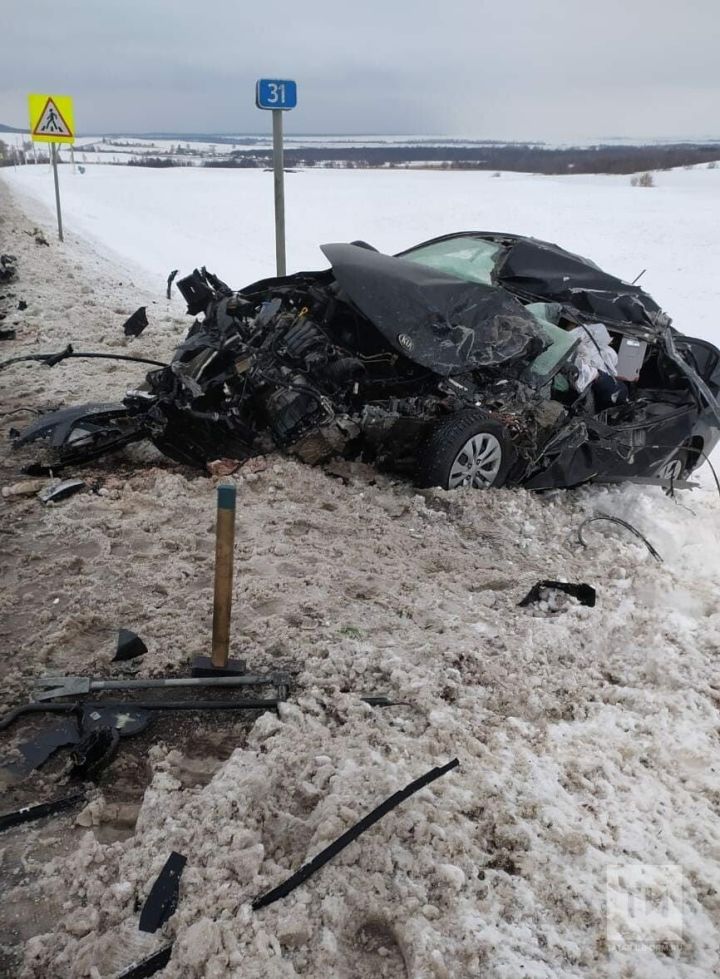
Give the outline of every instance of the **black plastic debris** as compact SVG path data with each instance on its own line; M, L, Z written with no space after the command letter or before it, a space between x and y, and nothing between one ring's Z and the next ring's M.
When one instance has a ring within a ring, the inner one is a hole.
M17 751L7 758L0 757L0 770L13 780L20 780L43 765L61 749L77 744L82 735L76 718L66 717L39 729L29 740L19 742L16 746Z
M0 257L0 282L7 282L13 279L17 273L17 259L15 255L3 254Z
M43 504L56 503L67 498L85 488L86 484L83 480L77 479L70 479L55 483L50 485L39 492L38 497Z
M130 630L121 628L118 634L117 647L115 655L112 660L113 662L130 660L142 656L147 652L147 648L143 641L137 634Z
M17 707L0 717L0 731L8 729L20 718L31 714L40 713L81 714L85 709L93 713L110 709L118 713L119 717L136 715L147 711L170 712L201 711L215 712L217 711L276 710L281 702L280 698L241 698L230 700L184 700L180 701L158 700L104 700L100 702L76 701L60 703L34 702ZM134 733L127 730L127 734Z
M148 325L148 321L146 313L146 307L141 306L127 319L123 325L123 329L126 336L132 336L136 337L140 335Z
M172 285L174 280L180 270L176 269L172 270L167 279L167 292L166 294L168 301L171 297Z
M391 796L364 817L285 881L276 887L255 899L252 903L253 910L258 910L289 894L384 816L406 799L433 781L459 766L459 760L455 758L444 766L436 767Z
M172 943L170 943L140 962L133 963L117 976L117 979L148 979L166 966L170 960L172 949Z
M76 746L70 754L72 764L68 774L72 778L90 780L96 778L111 762L117 753L120 739L120 734L116 728L107 726L91 731Z
M0 816L0 831L25 823L30 822L67 810L84 801L86 797L84 793L76 793L64 798L32 806L24 807L16 811Z
M583 605L590 607L594 607L596 603L596 590L590 585L583 583L573 583L548 580L541 580L534 585L522 601L518 603L518 607L525 607L543 600L543 591L549 589L565 593L576 599Z
M10 327L5 329L0 329L0 341L13 340L16 338L16 331Z
M27 309L28 304L25 300L21 299L20 299L16 308L20 311Z
M7 759L0 759L0 769L14 780L21 779L47 762L59 749L79 745L90 733L106 728L114 729L122 739L141 732L147 728L152 718L151 714L138 708L130 702L113 707L110 702L94 705L84 705L77 702L57 704L31 703L17 708L0 719L0 731L9 728L19 717L37 713L49 713L66 715L57 722L39 729L28 740L17 743L17 752Z
M167 921L176 910L178 899L180 878L187 860L185 856L173 851L170 855L152 887L141 912L139 924L139 931L153 933Z

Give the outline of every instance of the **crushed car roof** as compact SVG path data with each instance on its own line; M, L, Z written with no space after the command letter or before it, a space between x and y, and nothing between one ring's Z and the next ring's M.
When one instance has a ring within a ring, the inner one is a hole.
M603 271L591 260L565 250L556 244L528 237L502 233L477 231L456 233L435 238L400 253L399 258L435 243L465 238L478 239L495 243L503 248L496 263L492 280L498 285L526 299L540 299L568 304L584 317L616 323L628 323L640 326L667 326L670 320L653 299L640 287L624 281Z

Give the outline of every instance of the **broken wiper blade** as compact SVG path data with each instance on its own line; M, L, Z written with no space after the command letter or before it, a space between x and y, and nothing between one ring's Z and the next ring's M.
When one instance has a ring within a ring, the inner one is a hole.
M32 354L14 357L0 363L0 370L16 363L28 361L36 361L49 367L53 367L64 360L72 358L79 359L106 359L142 363L162 368L169 366L168 364L154 360L126 355L101 353L97 352L76 352L70 343L65 349L56 353L40 354Z

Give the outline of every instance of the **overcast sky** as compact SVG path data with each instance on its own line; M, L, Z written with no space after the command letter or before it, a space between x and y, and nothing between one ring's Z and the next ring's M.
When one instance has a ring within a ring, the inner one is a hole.
M291 77L298 82L298 108L285 116L289 133L427 133L478 137L561 140L583 137L720 136L720 0L507 0L167 0L4 0L0 14L0 123L27 126L27 92L69 94L75 97L75 119L78 132L266 132L271 120L254 107L254 84L257 77Z

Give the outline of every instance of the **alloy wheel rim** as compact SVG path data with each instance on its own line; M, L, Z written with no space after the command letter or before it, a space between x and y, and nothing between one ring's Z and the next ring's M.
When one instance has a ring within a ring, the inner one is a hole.
M457 454L450 469L449 488L469 487L483 489L492 486L500 470L502 463L502 447L498 439L490 433L479 433L466 441Z

